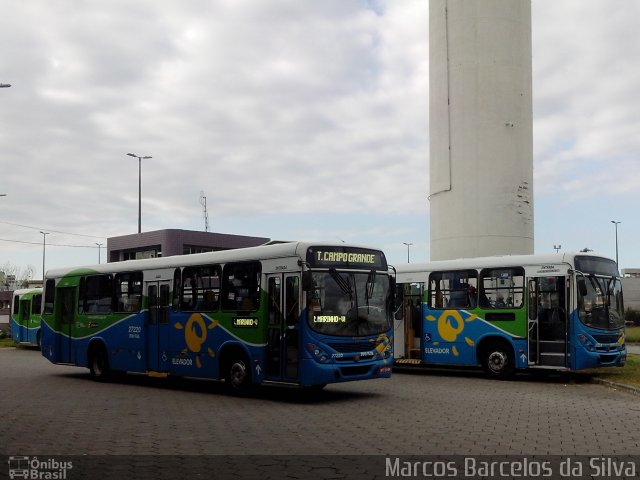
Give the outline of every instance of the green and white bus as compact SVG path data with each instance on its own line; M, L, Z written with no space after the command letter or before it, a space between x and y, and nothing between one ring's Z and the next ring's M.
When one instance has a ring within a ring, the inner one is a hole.
M626 355L622 288L617 266L614 260L584 253L558 253L545 255L501 256L443 261L397 267L397 286L394 357L397 365L437 365L482 366L492 376L503 377L521 369L545 369L576 370L598 367L625 365Z
M21 345L36 346L40 346L41 340L41 314L42 288L32 288L30 289L21 289L14 291L12 299L11 316L10 328L11 328L12 339L17 343Z
M241 249L104 264L90 267L47 271L44 290L42 352L52 363L88 367L94 377L101 378L113 371L138 372L156 376L170 375L222 379L233 389L241 390L251 385L265 383L320 387L330 383L389 377L393 366L391 324L394 281L382 251L356 245L292 242Z

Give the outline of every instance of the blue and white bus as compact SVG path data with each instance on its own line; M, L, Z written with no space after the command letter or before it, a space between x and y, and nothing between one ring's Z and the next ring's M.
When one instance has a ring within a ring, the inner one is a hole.
M584 253L558 253L545 255L500 256L397 266L397 285L394 358L396 364L482 366L492 376L503 377L522 369L543 369L578 370L599 367L624 365L626 358L623 300L620 276L615 260Z
M95 378L102 378L111 371L141 372L156 376L170 375L222 379L233 389L241 390L251 385L267 383L319 387L330 383L390 377L392 365L392 325L393 279L382 251L355 245L291 242L242 249L104 264L90 267L50 270L46 274L43 304L42 354L53 363L88 367Z

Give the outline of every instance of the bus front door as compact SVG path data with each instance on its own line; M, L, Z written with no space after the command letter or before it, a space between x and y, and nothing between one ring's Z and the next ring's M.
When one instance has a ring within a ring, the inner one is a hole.
M19 342L28 342L29 323L31 308L31 301L22 299L19 303L18 327L17 340Z
M146 283L148 310L145 318L146 340L146 367L148 371L165 372L169 370L169 359L170 353L168 349L169 331L170 281L153 281Z
M568 283L565 277L561 276L532 277L528 281L529 298L528 303L528 331L529 365L534 366L567 367L567 303L569 296L566 288Z
M299 379L300 336L299 331L300 305L300 276L296 274L274 274L267 275L268 295L268 337L266 371L266 379L272 381L290 382L295 384Z
M75 319L75 313L77 306L76 293L77 287L59 287L57 291L55 307L55 318L56 342L55 346L57 354L57 363L75 363L75 355L72 346L72 330Z

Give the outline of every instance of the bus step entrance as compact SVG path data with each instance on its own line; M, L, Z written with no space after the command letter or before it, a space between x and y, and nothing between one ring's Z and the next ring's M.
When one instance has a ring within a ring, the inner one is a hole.
M540 360L539 364L549 366L565 366L565 356L566 358L565 343L563 340L557 340L553 341L540 341Z

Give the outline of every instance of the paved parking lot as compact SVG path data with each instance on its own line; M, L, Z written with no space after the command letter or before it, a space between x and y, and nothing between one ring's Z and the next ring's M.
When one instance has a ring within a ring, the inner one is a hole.
M637 455L640 450L640 396L560 376L536 377L526 375L511 381L492 381L475 372L396 373L391 379L329 385L324 391L312 394L293 389L264 388L248 398L228 397L219 383L205 381L156 379L131 374L109 383L93 382L84 368L51 365L34 349L0 349L0 400L3 412L0 434L0 455L45 457L58 455L125 456L304 455Z

